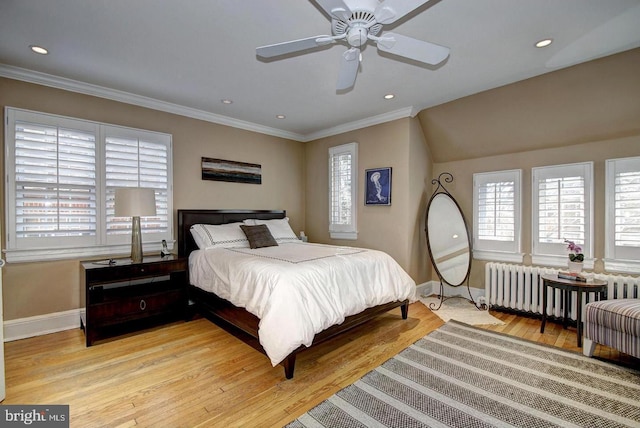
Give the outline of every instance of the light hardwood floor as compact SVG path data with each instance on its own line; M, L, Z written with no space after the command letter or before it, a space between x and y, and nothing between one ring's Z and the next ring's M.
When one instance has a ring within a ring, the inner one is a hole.
M409 319L401 320L399 308L317 348L299 354L293 379L285 381L282 366L272 367L267 358L205 319L175 323L106 341L89 348L85 347L83 332L79 329L5 343L7 396L3 404L70 404L71 427L263 427L282 426L379 365L415 341L442 325L442 321L421 303L410 305ZM484 328L579 352L574 329L563 330L559 324L549 323L544 334L539 334L540 320L510 314L491 312L507 324L503 326L488 326ZM637 360L598 345L595 355L636 364Z

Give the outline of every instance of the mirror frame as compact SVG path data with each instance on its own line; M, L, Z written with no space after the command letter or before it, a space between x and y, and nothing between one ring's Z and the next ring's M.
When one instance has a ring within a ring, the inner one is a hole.
M443 301L450 297L459 297L466 298L463 296L444 296L444 284L454 287L460 287L466 283L467 289L469 293L469 300L477 307L478 307L471 294L469 287L469 280L472 263L472 242L469 227L463 212L458 202L445 187L443 183L449 183L453 182L453 175L447 172L443 172L437 178L432 180L432 185L437 185L431 197L428 202L426 209L425 222L425 229L428 252L433 267L440 280L440 295L439 293L440 305L436 308L430 308L435 310L439 309ZM453 202L459 213L462 221L464 225L467 237L469 258L465 276L459 284L453 284L447 281L443 275L434 259L430 240L429 227L429 217L433 201L438 195L443 195L449 198Z

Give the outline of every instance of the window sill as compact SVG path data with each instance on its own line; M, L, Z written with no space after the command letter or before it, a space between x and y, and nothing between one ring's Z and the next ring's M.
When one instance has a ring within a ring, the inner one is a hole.
M604 259L604 265L605 271L610 272L614 272L632 274L640 274L640 261L632 260L624 260L608 259Z
M357 232L340 232L330 231L330 238L332 239L353 240L357 240Z
M473 250L473 257L475 260L492 261L498 262L519 263L523 263L524 254L522 253L503 252L499 251L483 250Z
M104 256L108 256L121 255L125 257L131 253L131 244L126 245L119 245L92 247L49 249L10 249L4 250L5 259L9 263L19 263L48 261L78 259L89 259ZM143 244L143 251L151 253L155 248L160 254L161 242L149 242ZM173 243L176 241L168 241L168 248L173 250Z
M568 268L568 256L539 255L532 255L532 264L551 267ZM595 259L591 258L585 258L583 265L583 269L594 270L594 265Z

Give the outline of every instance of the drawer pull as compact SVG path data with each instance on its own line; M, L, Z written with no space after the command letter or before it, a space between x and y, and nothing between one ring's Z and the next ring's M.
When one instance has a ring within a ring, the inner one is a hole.
M144 311L146 309L147 305L145 300L141 300L139 305L140 309Z

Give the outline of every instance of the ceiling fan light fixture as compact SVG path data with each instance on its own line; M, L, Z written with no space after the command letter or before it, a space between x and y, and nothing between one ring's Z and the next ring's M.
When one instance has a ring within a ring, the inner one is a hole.
M539 48L543 48L548 46L552 44L553 40L552 38L545 38L535 43L535 47Z
M29 48L35 53L43 55L47 55L49 53L47 49L43 47L36 45L30 45Z

